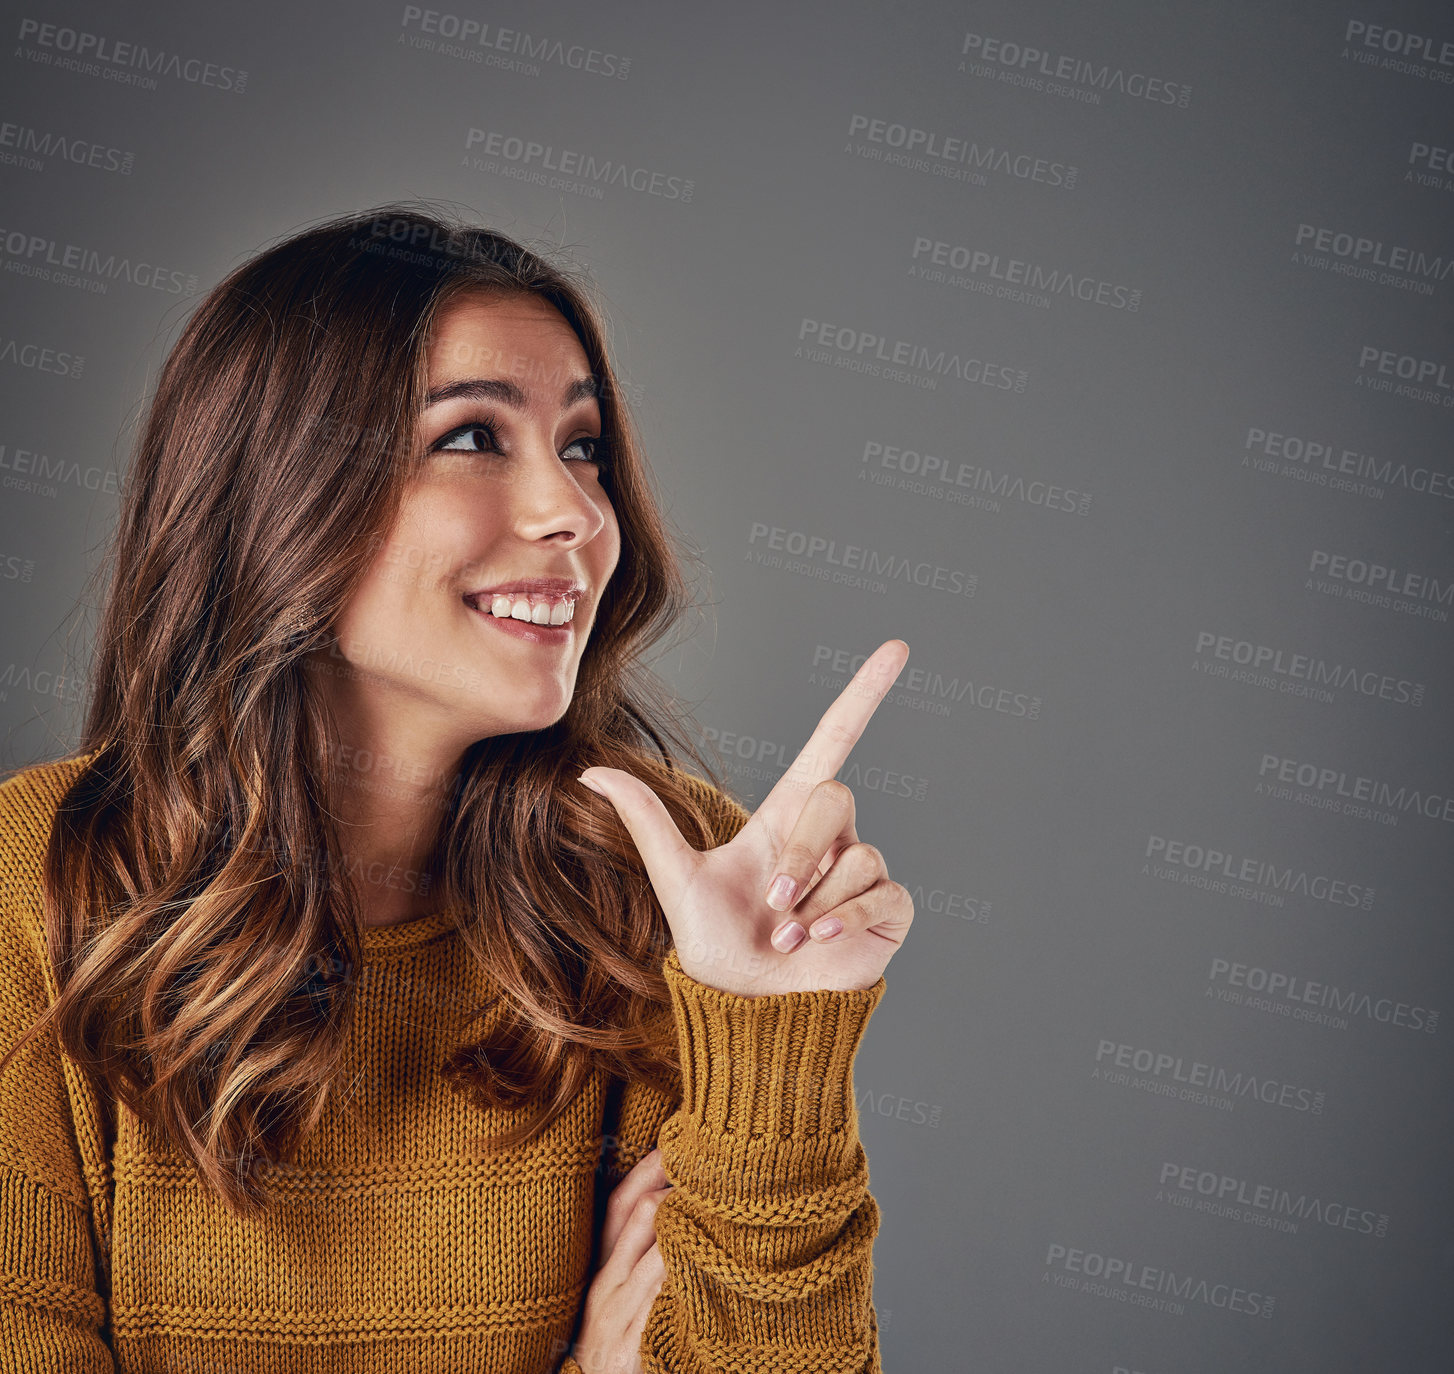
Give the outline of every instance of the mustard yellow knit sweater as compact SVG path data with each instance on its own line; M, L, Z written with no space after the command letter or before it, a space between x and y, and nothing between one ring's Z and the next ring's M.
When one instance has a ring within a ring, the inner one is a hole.
M589 1279L595 1201L616 1179L599 1166L604 1153L624 1172L659 1142L672 1188L654 1218L666 1275L640 1343L644 1371L880 1372L870 1250L879 1225L850 1082L856 1046L885 988L744 998L706 987L684 974L673 950L663 962L684 1069L678 1092L667 1096L639 1082L610 1084L601 1071L544 1137L508 1155L479 1159L463 1143L485 1132L488 1116L442 1082L436 1070L488 989L443 912L396 927L367 929L345 1084L294 1165L272 1171L277 1206L262 1221L239 1221L203 1193L184 1157L146 1130L127 1108L95 1094L49 1035L30 1042L0 1077L0 1369L9 1374L167 1371L171 1374L349 1371L517 1374L582 1374L570 1352ZM25 768L0 785L0 1053L10 1047L57 995L42 926L39 872L54 810L80 759ZM748 817L735 800L696 780L723 843Z

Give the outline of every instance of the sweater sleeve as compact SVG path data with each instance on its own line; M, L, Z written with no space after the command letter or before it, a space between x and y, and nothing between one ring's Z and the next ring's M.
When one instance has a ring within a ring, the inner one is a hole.
M688 1374L709 1370L837 1371L841 1374L879 1374L881 1368L872 1295L872 1247L880 1219L871 1193L852 1089L852 1061L863 1031L885 988L885 979L863 991L794 993L748 998L704 986L683 972L673 950L663 962L682 1054L684 1094L658 1136L667 1178L674 1185L657 1210L654 1227L667 1273L643 1331L642 1362L647 1373Z
M660 965L669 990L662 1031L675 1033L683 1072L670 1093L644 1080L627 1081L605 1119L606 1182L613 1186L658 1143L671 1189L655 1213L655 1230L666 1273L647 1318L639 1353L645 1374L699 1374L706 1370L881 1374L877 1320L872 1301L872 1244L880 1224L859 1132L851 1079L852 1061L869 1017L885 991L885 979L866 990L801 992L746 999L692 980L672 949ZM750 818L739 802L702 780L689 777L718 844L727 843ZM578 1361L568 1355L559 1374L583 1374Z
M0 1366L24 1374L115 1374L114 1357L103 1335L107 1305L98 1292L95 1241L59 1046L53 1031L30 1040L0 1072ZM13 869L7 862L0 890L0 1055L9 1050L48 1006L45 956L39 933L21 919Z
M859 1132L852 1082L852 1062L869 1018L886 989L884 978L868 990L800 992L749 998L718 990L690 978L672 949L662 963L682 1066L679 1094L670 1100L645 1083L626 1083L615 1125L620 1175L659 1142L671 1190L656 1211L654 1229L667 1274L647 1318L640 1349L645 1374L697 1374L701 1371L833 1371L837 1374L881 1374L877 1319L872 1300L872 1245L880 1224ZM702 782L702 799L719 844L727 842L749 818L740 803ZM562 1374L580 1374L567 1363Z

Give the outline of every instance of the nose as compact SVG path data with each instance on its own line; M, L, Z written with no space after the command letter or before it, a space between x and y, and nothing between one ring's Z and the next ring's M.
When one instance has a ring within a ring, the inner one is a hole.
M607 518L599 499L575 476L573 469L580 466L586 474L596 470L577 461L560 458L549 441L533 440L518 454L511 466L510 499L513 528L524 540L553 540L572 549L584 545L604 528Z

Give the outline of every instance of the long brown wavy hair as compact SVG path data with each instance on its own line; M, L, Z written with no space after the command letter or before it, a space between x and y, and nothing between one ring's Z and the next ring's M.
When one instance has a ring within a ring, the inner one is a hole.
M43 864L46 941L61 992L26 1038L53 1020L63 1049L97 1083L194 1160L203 1185L239 1215L267 1206L266 1163L289 1161L320 1119L341 1058L360 958L361 904L332 818L330 748L338 732L305 662L332 643L330 627L391 527L418 455L431 320L461 291L531 293L551 303L575 330L596 378L610 464L601 477L619 520L622 555L602 597L568 710L552 727L472 743L452 782L432 869L438 901L508 1004L494 1035L456 1048L444 1072L484 1107L538 1107L483 1148L509 1149L547 1129L596 1069L668 1083L679 1070L660 964L671 936L634 845L610 803L574 781L591 764L644 775L694 847L715 843L689 772L722 786L683 705L667 693L643 659L696 605L682 566L697 559L665 522L606 348L605 312L589 279L512 239L419 201L319 222L244 262L201 299L167 357L141 426L123 495L79 755L91 756L60 803Z

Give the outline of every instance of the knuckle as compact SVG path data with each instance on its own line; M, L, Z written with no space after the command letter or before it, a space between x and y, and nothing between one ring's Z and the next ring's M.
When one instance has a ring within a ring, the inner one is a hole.
M852 811L854 804L854 799L852 791L845 783L835 778L821 781L817 786L818 792L830 800L833 805L846 811Z
M862 928L874 923L881 915L876 893L864 892L852 899L845 907L850 916L845 917L845 926Z
M793 874L813 871L817 867L818 857L808 846L800 842L792 842L785 847L779 859L778 866L780 870Z
M863 894L871 909L875 919L881 920L895 909L899 899L894 889L897 885L887 880L881 880Z
M632 1172L640 1171L644 1172L654 1167L661 1160L661 1151L659 1146L644 1154L633 1168Z
M885 907L902 914L905 920L912 921L914 913L914 902L911 892L901 884L890 880L886 882L883 895Z

